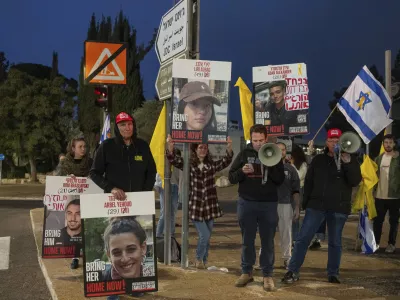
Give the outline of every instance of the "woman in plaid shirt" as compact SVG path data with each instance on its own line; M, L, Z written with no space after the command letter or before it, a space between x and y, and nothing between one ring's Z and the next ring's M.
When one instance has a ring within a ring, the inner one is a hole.
M195 226L199 236L196 254L196 268L201 269L206 269L210 239L214 222L214 219L222 216L222 211L219 206L215 183L215 176L216 172L220 171L229 166L232 160L233 155L232 146L232 141L229 136L227 139L227 155L222 159L217 161L213 161L209 152L207 144L191 144L190 172L189 201L189 216ZM174 154L174 144L170 135L168 135L167 142L167 157L171 164L180 169L183 169L183 158Z

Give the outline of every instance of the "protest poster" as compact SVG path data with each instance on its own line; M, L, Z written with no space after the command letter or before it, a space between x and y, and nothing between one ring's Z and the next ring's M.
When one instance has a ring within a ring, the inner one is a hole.
M174 59L172 70L172 82L173 86L172 93L172 125L171 134L172 138L175 142L186 143L226 143L228 123L229 86L231 79L231 62Z
M50 176L46 176L46 180L45 195L43 200L45 206L42 245L42 258L72 258L81 256L80 250L82 246L80 203L79 195L85 193L103 193L103 190L98 187L93 181L85 177Z
M152 292L158 290L157 267L155 233L155 199L154 192L140 192L126 193L127 199L123 201L116 200L112 194L81 195L81 214L83 221L83 231L84 291L86 297L97 297L122 294L131 294L135 292Z
M260 67L253 67L253 73L254 115L255 124L261 124L266 126L269 135L278 136L283 136L304 135L309 133L309 111L308 84L306 64L302 63L294 63L296 64L276 65L272 65Z

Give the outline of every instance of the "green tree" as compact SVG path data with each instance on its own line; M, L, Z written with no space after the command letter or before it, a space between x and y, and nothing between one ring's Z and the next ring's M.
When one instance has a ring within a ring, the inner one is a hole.
M0 84L4 82L6 79L7 73L9 66L9 61L6 59L5 54L4 52L0 52Z
M36 158L50 157L52 154L61 152L60 146L62 137L60 131L61 118L67 116L72 119L73 102L71 87L69 87L64 78L59 75L52 80L48 79L39 79L15 68L11 68L8 74L7 80L0 87L0 95L2 95L2 104L0 110L0 119L5 120L3 133L4 135L5 147L20 157L26 158L29 162L32 181L37 181L36 162Z
M158 118L163 106L163 101L149 100L144 102L142 106L138 108L134 111L133 116L135 119L138 133L138 137L139 137L150 143ZM148 116L153 116L151 118Z
M394 64L394 69L400 69L400 48L396 56Z
M93 41L110 42L127 42L127 84L123 86L113 86L113 95L111 121L112 122L115 114L123 110L131 113L137 108L141 106L145 99L143 93L143 82L140 73L140 63L152 48L156 37L156 30L147 45L137 43L137 31L132 27L121 10L119 14L115 19L114 25L112 25L111 17L107 17L103 16L98 22L96 16L92 15L87 34L87 40ZM95 136L100 130L101 125L103 121L103 114L101 110L94 105L96 97L94 96L93 86L84 85L84 79L83 70L84 62L82 58L79 81L80 87L78 95L78 116L80 129L85 135L88 140L91 147L95 146Z

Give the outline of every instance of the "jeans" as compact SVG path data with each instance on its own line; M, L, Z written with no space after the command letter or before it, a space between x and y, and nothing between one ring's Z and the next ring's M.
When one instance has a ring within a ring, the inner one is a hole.
M274 238L278 221L277 202L261 202L247 201L239 197L237 211L239 224L241 229L242 237L242 243L241 266L243 274L249 274L252 272L256 259L255 241L257 229L258 228L261 241L260 265L264 277L271 277L273 273L273 268L275 259L274 252Z
M299 217L295 222L293 219L292 224L292 237L293 243L296 241L300 230L300 215ZM300 189L300 201L299 205L300 211L301 212L303 197L304 188L302 186ZM293 202L292 207L293 205L293 211L295 208L295 206Z
M382 232L382 228L385 218L387 211L389 211L389 221L390 227L388 244L396 245L396 239L398 230L399 218L400 199L375 199L375 203L377 215L374 219L373 223L373 227L376 244L379 245L381 238Z
M289 264L288 269L294 273L298 273L304 261L308 247L314 235L325 219L326 219L328 230L328 257L327 270L328 276L338 276L342 251L342 232L346 221L349 215L327 211L322 211L311 209L307 209L305 215L303 223L297 240L295 244L291 259Z
M210 240L212 232L214 221L212 218L211 220L203 221L193 221L194 224L196 229L199 236L196 253L196 260L201 261L205 264L207 263L208 257L209 248L210 244Z
M178 185L172 184L171 185L171 198L170 196L171 204L171 224L170 222L171 230L171 236L174 236L175 232L175 221L176 213L178 209ZM160 217L157 225L156 236L157 237L163 237L164 233L165 220L164 199L164 189L160 189Z
M316 238L322 241L325 240L326 227L327 223L325 218L323 222L322 222L315 235L315 239Z

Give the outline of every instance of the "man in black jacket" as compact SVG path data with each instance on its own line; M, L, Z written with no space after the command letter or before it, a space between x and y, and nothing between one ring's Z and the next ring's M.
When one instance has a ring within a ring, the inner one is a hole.
M115 137L107 139L101 144L97 150L90 174L90 178L106 193L112 193L117 200L126 200L125 192L152 191L155 182L156 170L156 166L148 144L144 140L137 138L137 132L134 118L127 113L121 112L116 116Z
M267 142L267 133L265 125L255 125L250 129L251 139L251 143L242 151L238 154L229 171L229 179L232 184L239 183L238 217L242 235L242 274L236 282L236 287L243 287L254 280L252 273L256 258L255 243L256 232L258 227L261 243L260 266L262 270L264 279L264 290L269 291L274 290L274 283L272 279L274 260L274 239L276 228L278 223L277 204L278 199L277 192L277 186L283 183L285 178L284 167L282 161L272 167L263 166L258 158L258 150Z
M342 250L341 242L343 229L351 209L351 202L352 188L357 186L362 181L360 166L355 157L351 157L348 153L341 153L341 164L340 171L338 171L338 162L335 158L335 147L341 135L340 129L330 129L327 136L325 153L314 157L308 170L305 180L303 200L303 207L306 211L303 223L297 240L295 244L293 254L288 267L288 271L282 280L285 283L293 283L299 279L298 273L304 261L307 249L314 235L320 226L324 219L326 219L328 230L328 261L327 265L328 281L331 283L341 283L338 277Z

